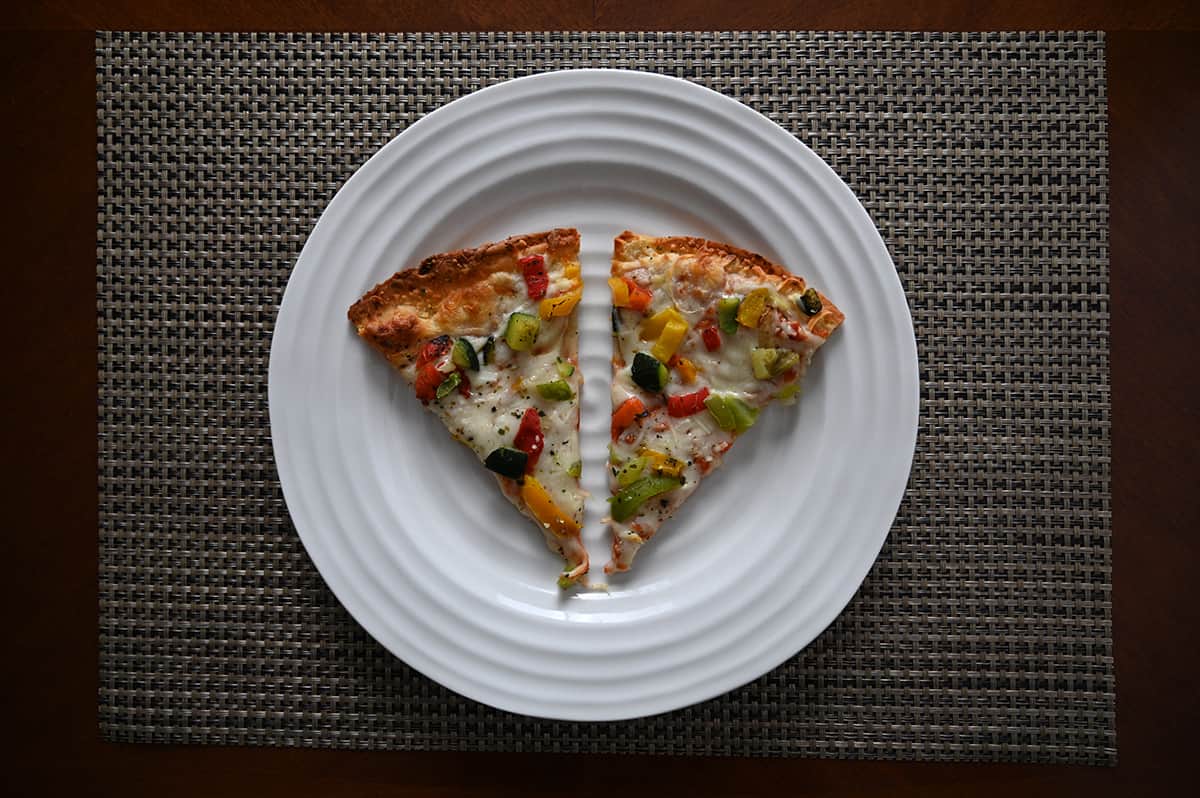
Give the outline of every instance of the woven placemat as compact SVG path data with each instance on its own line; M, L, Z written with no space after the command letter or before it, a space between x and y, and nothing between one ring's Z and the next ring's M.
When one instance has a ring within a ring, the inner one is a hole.
M1103 36L1094 34L769 33L346 35L97 34L100 585L100 726L107 740L371 748L793 755L1105 763L1115 762L1110 560L1106 105ZM802 654L741 690L681 711L630 723L550 722L506 714L455 695L406 667L366 635L325 588L290 523L274 470L267 411L267 359L275 315L288 275L317 216L347 177L375 150L423 114L477 88L514 76L577 66L625 67L686 77L739 99L789 129L831 164L862 200L888 244L909 295L920 349L923 398L920 434L909 491L878 562L847 611Z

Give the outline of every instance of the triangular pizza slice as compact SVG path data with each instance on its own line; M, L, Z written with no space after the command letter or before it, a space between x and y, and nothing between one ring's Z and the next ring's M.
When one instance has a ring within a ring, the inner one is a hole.
M801 278L761 256L725 244L689 237L654 238L625 232L615 240L610 282L613 293L613 326L612 441L610 458L612 558L605 571L627 571L638 551L720 463L735 440L753 425L761 409L773 402L793 403L814 352L845 319L831 301Z
M477 248L430 256L417 267L400 271L365 294L347 313L359 335L374 347L413 385L418 399L443 422L455 439L472 449L484 465L495 474L504 495L543 532L548 546L566 560L559 584L566 588L588 572L589 560L580 535L585 494L580 485L579 411L581 376L578 370L576 308L582 294L577 230L557 229L547 232L513 237Z

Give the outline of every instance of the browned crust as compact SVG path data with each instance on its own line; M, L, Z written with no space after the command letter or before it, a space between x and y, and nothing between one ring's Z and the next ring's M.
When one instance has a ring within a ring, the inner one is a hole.
M648 244L659 251L673 252L682 255L707 256L732 256L733 260L724 265L725 271L739 273L760 281L774 283L777 290L783 293L803 292L807 286L805 279L795 275L786 268L756 253L723 243L695 237L653 237L640 235L627 230L614 239L614 273L616 260L630 260L625 248L634 243ZM822 303L822 310L808 321L809 328L825 338L845 320L844 313L826 296L818 290Z
M514 293L522 272L517 261L523 256L540 252L565 260L578 259L579 231L569 228L559 228L543 232L516 236L475 248L433 255L424 259L418 266L399 271L367 292L349 308L348 316L359 334L398 367L412 361L420 343L438 335L482 333L494 328L499 320L493 313L500 297Z

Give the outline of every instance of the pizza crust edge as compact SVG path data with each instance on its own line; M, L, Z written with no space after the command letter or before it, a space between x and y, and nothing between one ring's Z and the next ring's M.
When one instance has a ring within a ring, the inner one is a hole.
M649 247L656 250L700 257L711 256L723 259L734 258L723 263L723 272L744 274L752 279L770 281L780 294L802 293L808 287L804 278L756 253L726 244L697 237L678 236L662 237L645 236L626 230L614 239L612 275L618 276L617 261L639 261L644 248ZM808 320L809 329L826 339L845 319L845 314L827 297L816 288L823 308ZM698 271L674 275L677 280L695 277Z
M518 260L526 255L539 254L574 260L579 247L579 232L571 228L557 228L549 231L516 236L478 247L430 256L417 265L397 272L367 292L348 309L348 316L360 336L400 369L414 360L421 343L442 334L487 334L497 328L501 321L497 310L501 297L515 294L523 277Z

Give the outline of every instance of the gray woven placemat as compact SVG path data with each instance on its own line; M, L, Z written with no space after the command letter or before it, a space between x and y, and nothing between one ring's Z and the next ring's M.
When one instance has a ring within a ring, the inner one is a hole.
M97 35L100 583L100 727L109 740L385 748L796 755L1113 763L1115 758L1110 565L1106 102L1101 34L746 33L401 35L195 35L103 33ZM739 99L788 128L826 159L860 197L883 233L909 295L921 353L922 428L908 493L881 556L853 603L817 641L792 661L744 688L701 705L635 723L552 723L507 714L456 696L410 670L367 636L325 588L290 524L273 466L266 403L267 356L276 309L287 277L315 219L345 179L375 150L421 115L476 88L515 76L570 66L629 67L684 76Z

